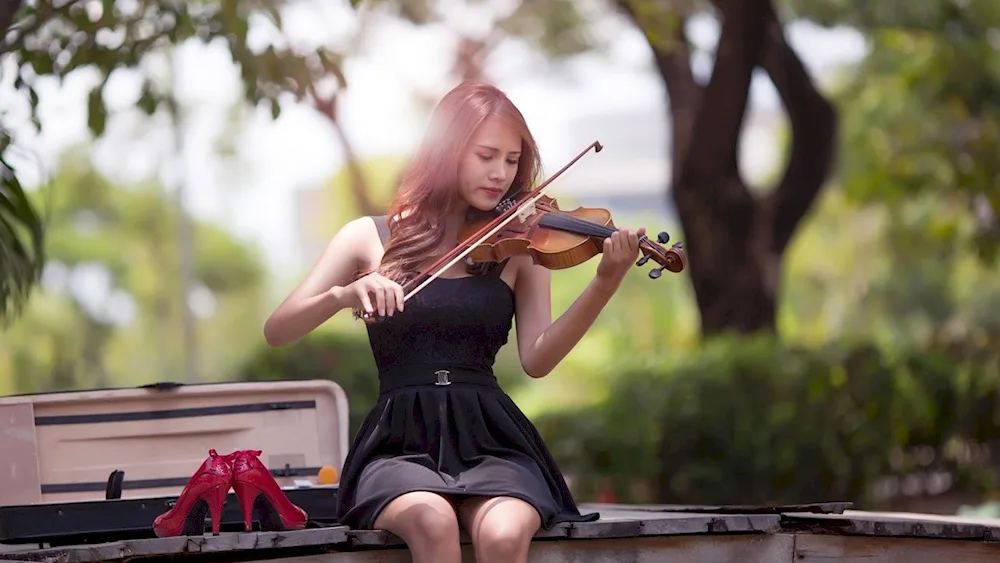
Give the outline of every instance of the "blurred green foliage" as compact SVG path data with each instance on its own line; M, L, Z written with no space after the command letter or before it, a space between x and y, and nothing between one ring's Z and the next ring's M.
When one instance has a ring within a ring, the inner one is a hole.
M1000 248L1000 3L990 0L940 0L933 2L826 0L786 0L790 15L807 18L826 26L849 25L864 33L869 53L860 66L850 72L839 95L844 111L839 176L848 194L864 202L878 201L889 205L922 197L944 195L935 201L937 218L926 225L943 238L951 238L956 230L972 229L968 241L987 263L993 263Z
M142 86L136 105L151 115L162 106L170 107L174 102L171 85L144 68L150 58L167 57L171 48L188 40L223 44L240 70L242 93L250 105L269 104L275 118L280 112L280 97L288 94L303 100L317 82L332 76L344 84L338 54L325 49L297 49L287 44L282 15L286 0L167 2L148 2L136 3L108 1L95 3L55 2L48 0L23 0L11 26L3 31L0 53L5 53L17 68L13 86L28 93L32 106L32 118L37 117L37 81L42 77L63 78L80 67L98 70L100 82L89 95L88 126L97 137L103 133L107 118L104 90L112 73L122 69L141 70ZM253 19L269 22L270 31L277 33L274 43L261 47L253 46L248 37Z
M848 26L865 32L891 29L939 32L946 31L955 24L971 26L966 28L984 31L994 26L1000 17L1000 5L990 0L937 0L922 2L913 2L906 0L779 0L774 3L786 18L805 19L824 26Z
M12 140L0 125L0 264L4 265L0 278L0 330L8 326L12 318L19 315L32 287L40 275L44 261L45 235L41 218L31 204L21 184L4 154Z
M954 474L955 486L980 494L997 489L996 474L984 460L967 460L963 446L993 441L1000 438L995 422L1000 409L1000 357L997 340L970 348L938 347L886 352L864 342L815 349L779 343L766 337L742 340L717 339L673 364L647 368L633 367L610 383L608 398L598 405L536 417L536 423L583 497L590 498L609 486L622 502L765 504L847 499L869 507L878 506L876 484L880 478L917 471L943 470ZM930 447L934 454L925 460L923 446Z
M0 6L0 63L14 69L12 85L30 101L30 120L40 131L38 87L41 81L52 78L60 80L80 69L95 71L96 81L87 98L87 127L96 138L103 134L110 114L104 90L116 73L131 73L142 82L134 105L149 115L159 112L178 113L173 87L171 50L188 40L225 45L240 73L242 98L251 106L267 104L274 119L280 115L282 99L300 101L331 81L336 89L346 87L339 54L323 47L303 49L292 44L285 35L282 12L287 0L151 2L127 2L111 0L92 2L37 0L11 0ZM8 321L20 311L44 263L44 222L21 190L15 167L8 165L9 125L4 123L5 107L0 110L0 317ZM251 22L264 23L275 40L269 44L253 46L249 38Z
M587 29L595 12L595 6L584 6L572 0L547 0L543 2L519 0L503 6L489 7L481 5L477 15L489 24L483 28L491 31L484 43L494 45L504 38L515 38L538 50L548 59L561 59L586 52L601 45L601 40ZM391 15L415 24L451 25L452 7L430 0L352 0L352 4L362 10Z
M0 342L0 393L31 392L141 384L176 379L184 372L180 333L181 286L178 263L176 209L171 195L155 184L124 187L114 184L92 168L84 155L69 154L48 187L31 193L35 207L45 209L52 222L46 240L47 262L42 290L31 295L22 318L5 331ZM235 369L259 340L264 269L255 252L217 226L196 222L193 233L195 294L188 297L197 312L198 370L212 380Z

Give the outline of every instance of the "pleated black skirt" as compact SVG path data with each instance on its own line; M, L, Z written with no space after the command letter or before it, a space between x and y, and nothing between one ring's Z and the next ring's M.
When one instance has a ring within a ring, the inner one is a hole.
M453 499L487 496L507 496L520 499L532 505L539 513L543 528L547 530L559 523L594 521L600 517L598 513L580 514L562 475L537 430L498 384L492 374L456 374L453 370L450 377L457 380L446 386L430 383L385 385L376 404L368 414L354 440L342 471L338 494L338 512L340 523L355 529L372 529L379 514L391 501L404 494L417 491L434 492Z

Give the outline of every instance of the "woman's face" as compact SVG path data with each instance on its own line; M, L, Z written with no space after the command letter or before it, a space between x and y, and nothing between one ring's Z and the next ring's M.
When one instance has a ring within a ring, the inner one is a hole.
M496 207L513 182L517 172L521 149L521 138L512 128L499 118L489 117L477 131L459 162L459 189L461 197L471 206L482 211L488 211Z

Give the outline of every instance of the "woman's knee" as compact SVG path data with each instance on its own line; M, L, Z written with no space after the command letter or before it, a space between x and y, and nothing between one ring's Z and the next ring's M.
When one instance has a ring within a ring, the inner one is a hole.
M450 541L459 542L459 524L453 508L446 504L442 506L417 505L411 508L404 516L408 521L407 527L410 531L411 538L407 538L408 542L412 539L429 543L450 542Z
M432 545L459 541L459 525L455 510L449 502L439 495L423 492L416 492L402 495L390 503L376 521L376 527L388 530L399 536L408 544Z
M470 531L478 556L489 561L519 560L526 556L530 543L541 524L540 518L536 510L526 502L511 498L496 498L467 506L464 512L466 524Z
M495 520L484 523L475 538L477 551L493 559L515 558L527 551L534 534L530 527L520 522L501 522Z

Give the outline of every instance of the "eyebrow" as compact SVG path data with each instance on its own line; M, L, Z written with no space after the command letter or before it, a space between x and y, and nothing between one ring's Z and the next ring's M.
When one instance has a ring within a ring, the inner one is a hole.
M479 144L477 144L478 147L486 149L491 151L498 152L499 152L499 149L490 146ZM521 151L517 150L518 151L512 151L508 154L515 155L519 155Z

